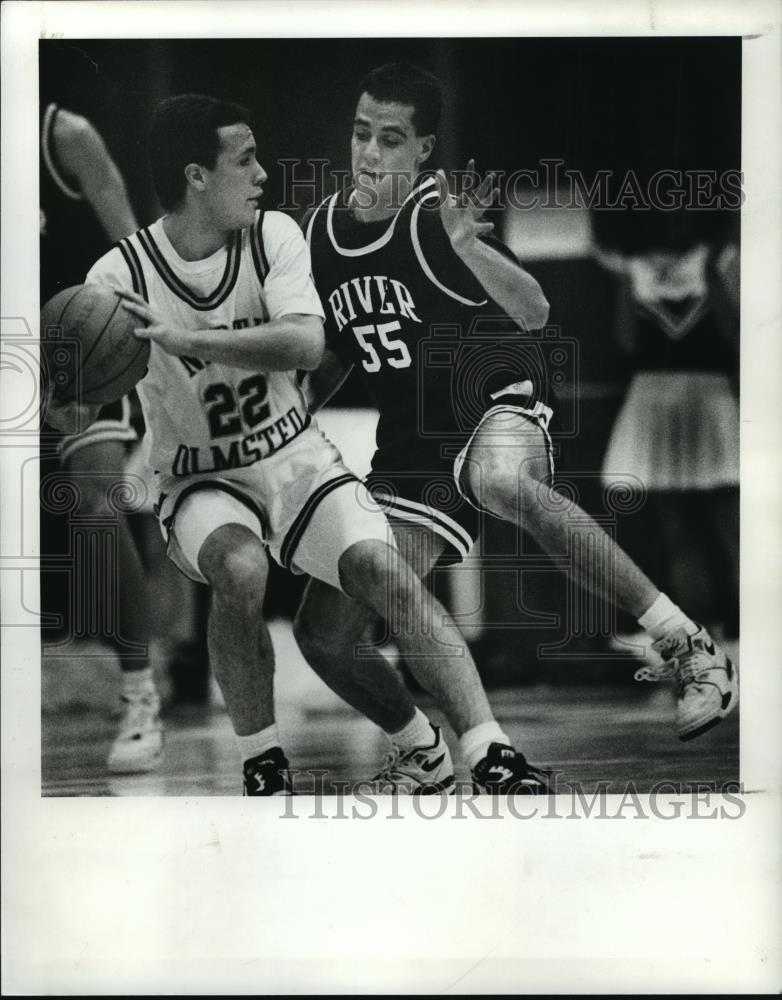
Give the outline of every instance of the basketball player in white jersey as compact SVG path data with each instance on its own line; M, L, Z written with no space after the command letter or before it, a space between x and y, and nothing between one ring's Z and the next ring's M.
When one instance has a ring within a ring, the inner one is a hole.
M105 637L116 648L121 671L122 718L107 758L108 770L115 773L147 772L160 766L163 754L159 698L146 652L148 637L148 608L143 567L125 514L113 508L108 501L113 486L122 480L128 444L138 439L131 422L129 401L125 397L102 408L96 421L81 433L41 436L41 464L45 470L49 448L78 490L78 516L86 521L108 517L116 526L117 560L116 578L119 634ZM41 119L40 210L40 295L42 304L63 288L82 282L89 267L115 241L135 231L137 225L122 176L95 126L83 117L44 100ZM80 578L95 572L86 559L73 567ZM73 589L83 592L92 581L78 578ZM57 419L55 407L46 413L53 427ZM43 535L48 527L45 509L42 516ZM111 600L112 594L97 594L97 600Z
M272 647L262 614L268 552L284 567L309 574L387 619L414 671L417 657L440 661L444 686L464 650L453 642L453 624L437 603L430 623L419 580L395 551L386 518L309 416L296 370L313 370L323 354L323 311L311 280L309 251L297 225L281 213L258 211L266 174L257 161L255 143L244 108L198 95L181 95L160 104L151 131L150 158L157 194L169 214L126 239L95 264L87 279L125 290L127 308L143 321L136 334L151 341L149 371L138 387L146 421L148 462L157 483L158 512L173 562L191 578L210 585L209 652L241 750L246 794L285 794L291 790L287 766L274 719ZM437 750L427 758L427 783L433 790L454 784L451 758L439 732L433 733Z
M496 238L482 215L493 202L493 184L488 178L467 197L451 195L444 175L423 172L435 144L442 99L438 80L418 67L393 63L372 71L358 86L351 147L354 187L329 197L315 209L306 227L315 283L326 309L326 352L322 366L309 378L314 408L330 397L355 364L381 414L369 482L398 527L424 529L429 544L417 565L423 576L449 548L463 558L476 535L479 510L521 526L550 554L571 551L570 574L632 615L650 635L664 662L660 670L645 669L643 679L674 678L678 695L676 731L682 741L693 738L720 721L738 703L737 671L709 635L666 597L586 513L551 489L552 466L544 381L513 357L515 340L523 360L523 332L544 326L549 307L539 285ZM390 733L418 710L398 683L394 700L380 699L357 683L365 666L351 655L369 624L366 612L320 582L310 584L297 621L297 638L308 660L326 682ZM464 689L459 709L462 748L477 785L499 789L519 762L484 702ZM438 381L429 376L424 348L434 326L461 332L462 343ZM477 324L499 317L516 336L503 340L496 358ZM453 389L472 372L470 402L483 406L465 427L464 419L473 409L460 405ZM439 437L421 432L421 399L430 425L446 428L456 455L447 453ZM379 656L375 664L378 690L392 691L392 672ZM602 540L595 547L597 565L589 558L590 538Z

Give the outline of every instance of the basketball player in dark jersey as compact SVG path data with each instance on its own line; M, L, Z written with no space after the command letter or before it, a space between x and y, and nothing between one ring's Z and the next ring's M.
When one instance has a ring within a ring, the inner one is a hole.
M437 79L417 67L393 64L372 71L359 86L352 138L353 188L321 202L306 223L315 282L326 311L327 357L309 382L314 407L327 400L355 363L380 413L370 484L397 526L425 531L427 546L418 546L417 568L425 575L443 553L463 557L474 539L480 510L524 527L546 552L566 552L573 536L601 537L599 566L573 546L572 576L632 614L648 630L679 690L676 727L680 739L690 739L718 722L737 702L737 672L708 635L657 589L586 513L554 491L545 384L529 353L525 359L524 332L544 326L549 308L539 285L489 233L492 227L482 219L494 196L491 178L464 197L451 195L443 172L427 176L422 170L434 146L442 99ZM393 735L419 712L378 655L372 671L352 654L368 625L368 616L336 593L313 582L297 619L297 637L308 661L330 686ZM498 791L516 778L518 758L488 711L485 697L456 678L450 715L477 785ZM389 762L391 776L405 772L407 754L396 751ZM515 336L498 339L497 330L515 330Z
M102 408L97 420L83 432L71 433L68 411L50 405L47 420L65 435L43 428L41 444L43 503L45 508L47 489L60 473L46 474L45 469L56 459L78 488L77 517L89 520L108 516L117 528L117 554L116 575L118 618L115 632L105 636L116 647L122 672L123 718L108 757L109 770L119 773L141 772L156 769L162 758L162 741L159 714L160 705L146 653L148 611L143 570L125 515L109 505L108 496L121 478L128 443L138 439L130 421L130 404L126 398ZM138 229L122 178L99 133L88 120L50 102L42 108L40 178L40 292L41 304L65 287L83 282L90 267L114 242ZM76 565L78 577L95 571L95 566ZM71 592L86 593L85 581L77 578ZM97 594L97 600L109 600L116 595Z

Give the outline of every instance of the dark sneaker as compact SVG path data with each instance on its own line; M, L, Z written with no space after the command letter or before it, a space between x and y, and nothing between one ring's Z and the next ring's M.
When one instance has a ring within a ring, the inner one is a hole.
M449 750L438 727L432 726L435 737L433 746L415 748L402 752L399 747L394 747L386 756L383 769L371 780L380 794L430 794L449 789L454 783L454 770Z
M244 788L243 795L250 796L293 795L292 784L288 770L289 763L280 747L274 747L260 755L247 760L243 767Z
M486 755L473 769L472 774L475 791L496 794L549 794L551 790L548 780L551 773L529 764L523 754L506 745L492 742Z

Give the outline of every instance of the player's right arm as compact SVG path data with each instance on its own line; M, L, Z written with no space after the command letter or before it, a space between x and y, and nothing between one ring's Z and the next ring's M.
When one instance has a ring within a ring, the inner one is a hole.
M440 170L436 174L440 220L452 250L477 280L484 292L511 317L518 326L525 331L541 329L547 322L549 314L549 304L539 284L501 244L493 246L489 236L494 226L483 219L484 214L492 205L496 191L492 174L485 178L471 197L461 197L450 194L444 171ZM468 162L468 172L474 172L474 160Z
M304 380L302 387L307 398L310 412L315 413L326 404L342 385L352 369L352 365L339 356L336 352L327 346L321 363L316 369L308 373Z
M63 169L91 206L109 239L114 242L136 231L138 226L129 201L123 178L97 130L87 119L61 108L56 119L54 129L54 141L57 157Z

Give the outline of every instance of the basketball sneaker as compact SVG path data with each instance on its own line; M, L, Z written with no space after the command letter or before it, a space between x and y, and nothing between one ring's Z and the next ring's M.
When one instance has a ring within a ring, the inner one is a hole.
M380 794L431 794L450 789L454 783L454 771L450 752L443 738L439 727L432 726L435 736L435 743L429 747L418 747L406 750L394 746L385 758L383 769L371 780Z
M549 785L550 772L546 771L528 763L524 755L509 746L495 742L490 744L486 756L480 760L472 770L473 786L474 791L495 794L550 794L552 790Z
M683 629L678 629L653 644L653 648L662 658L662 664L645 666L636 671L635 678L640 681L659 681L669 679L674 680L678 700L675 722L675 730L681 742L691 740L716 725L731 712L738 702L738 671L722 650L715 644L707 631L702 627L692 637Z
M245 761L243 768L243 796L259 796L292 795L293 791L292 783L288 769L289 763L280 747L274 747L261 754Z
M160 701L156 691L150 691L136 697L122 696L124 709L118 734L111 748L107 761L108 771L117 774L144 773L157 769L163 758L163 749L162 726L160 718Z

